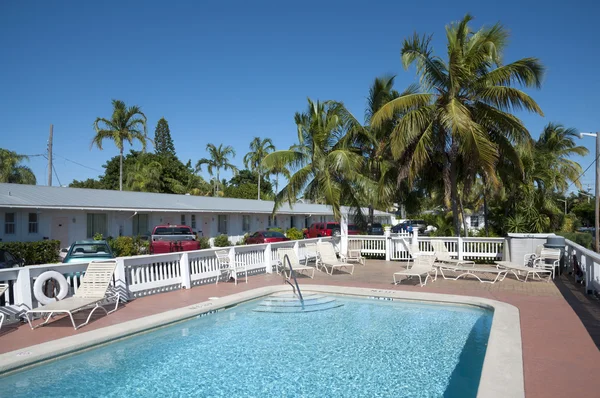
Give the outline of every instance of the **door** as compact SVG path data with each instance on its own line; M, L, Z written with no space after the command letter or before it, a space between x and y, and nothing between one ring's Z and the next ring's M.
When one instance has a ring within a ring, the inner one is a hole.
M51 234L50 238L53 240L60 240L60 247L64 248L68 247L71 243L69 240L68 228L69 226L69 217L53 217L52 219Z
M202 230L202 236L211 238L211 225L212 221L211 216L204 216L202 219L201 232Z

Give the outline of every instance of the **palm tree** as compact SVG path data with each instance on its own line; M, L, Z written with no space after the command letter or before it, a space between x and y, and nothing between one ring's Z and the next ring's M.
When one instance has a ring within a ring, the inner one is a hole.
M123 185L123 162L124 142L127 141L131 146L134 140L139 140L145 153L147 141L150 139L147 137L146 118L140 107L136 106L127 107L123 101L117 100L112 100L113 109L113 113L110 119L101 118L97 118L93 124L96 134L91 143L91 147L96 146L101 150L104 139L109 139L113 141L119 150L120 160L119 191L122 191Z
M275 202L273 213L286 201L292 206L301 195L306 198L319 203L323 203L332 206L335 218L340 219L342 200L351 193L373 188L360 173L364 161L362 157L344 145L342 130L342 122L337 104L331 101L321 102L308 99L308 108L306 112L295 114L299 143L286 150L276 151L267 155L262 163L269 169L283 165L290 168L293 173L290 177L288 183L275 197Z
M213 177L213 171L215 172L214 187L215 197L219 191L220 179L220 169L231 170L237 174L238 168L229 162L229 156L235 157L235 150L230 146L223 147L223 143L217 147L210 143L206 145L206 149L209 153L211 159L203 158L198 161L196 165L196 172L200 172L202 165L206 164L209 174Z
M504 65L501 61L509 33L499 24L473 32L468 25L473 18L467 14L459 23L452 24L446 28L448 56L447 62L432 53L431 37L417 35L405 40L401 51L403 64L406 68L415 63L424 92L402 96L386 104L373 116L372 125L379 126L399 113L403 115L396 125L391 136L392 151L395 157L409 159L409 180L423 172L434 156L441 162L446 205L451 205L456 236L461 232L458 217L458 193L459 164L465 157L471 165L469 172L471 177L481 170L493 185L497 183L495 168L499 158L498 139L502 138L516 144L529 138L529 133L521 121L511 113L522 109L542 115L541 109L528 94L512 86L540 87L544 69L537 58L526 58Z
M260 137L255 137L251 142L249 146L250 150L243 158L244 164L250 170L257 173L258 177L258 201L260 198L261 188L260 188L262 176L265 172L262 162L265 156L276 149L270 138L260 139Z
M29 167L21 165L20 163L29 158L24 155L20 155L15 152L0 148L0 182L5 183L11 183L36 185L36 178L33 172Z
M163 168L161 164L156 161L152 161L146 164L140 161L138 161L129 172L127 175L126 184L128 189L132 191L149 192L161 192L163 185L161 177Z
M279 164L272 167L268 169L269 173L274 175L275 178L272 180L273 186L274 184L275 193L279 192L278 186L279 188L279 174L283 175L286 179L289 179L291 174L290 175L290 170L284 165L283 164Z

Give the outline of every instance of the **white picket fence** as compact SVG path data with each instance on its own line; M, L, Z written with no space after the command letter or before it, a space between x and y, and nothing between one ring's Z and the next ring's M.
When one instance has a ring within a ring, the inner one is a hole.
M591 294L600 292L600 254L585 248L571 241L566 240L566 251L567 255L566 260L567 271L575 273L575 258L583 274L580 278L585 282L587 292Z

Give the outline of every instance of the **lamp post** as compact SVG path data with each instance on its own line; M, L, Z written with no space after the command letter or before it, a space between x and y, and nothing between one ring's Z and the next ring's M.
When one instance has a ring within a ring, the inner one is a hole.
M567 200L559 199L557 198L558 201L564 202L564 213L566 217L567 214Z
M587 136L596 137L595 166L595 222L595 244L596 252L600 252L600 188L600 163L597 158L600 156L600 132L592 133L585 133L581 132L583 133L579 133L579 137Z

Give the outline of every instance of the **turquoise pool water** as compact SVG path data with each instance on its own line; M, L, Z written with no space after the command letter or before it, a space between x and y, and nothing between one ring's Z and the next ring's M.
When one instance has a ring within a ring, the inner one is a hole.
M0 396L9 397L335 397L476 397L492 319L492 312L471 307L419 304L394 301L337 298L345 305L327 311L304 313L280 314L254 312L258 302L251 302L108 345L18 373L0 378Z

